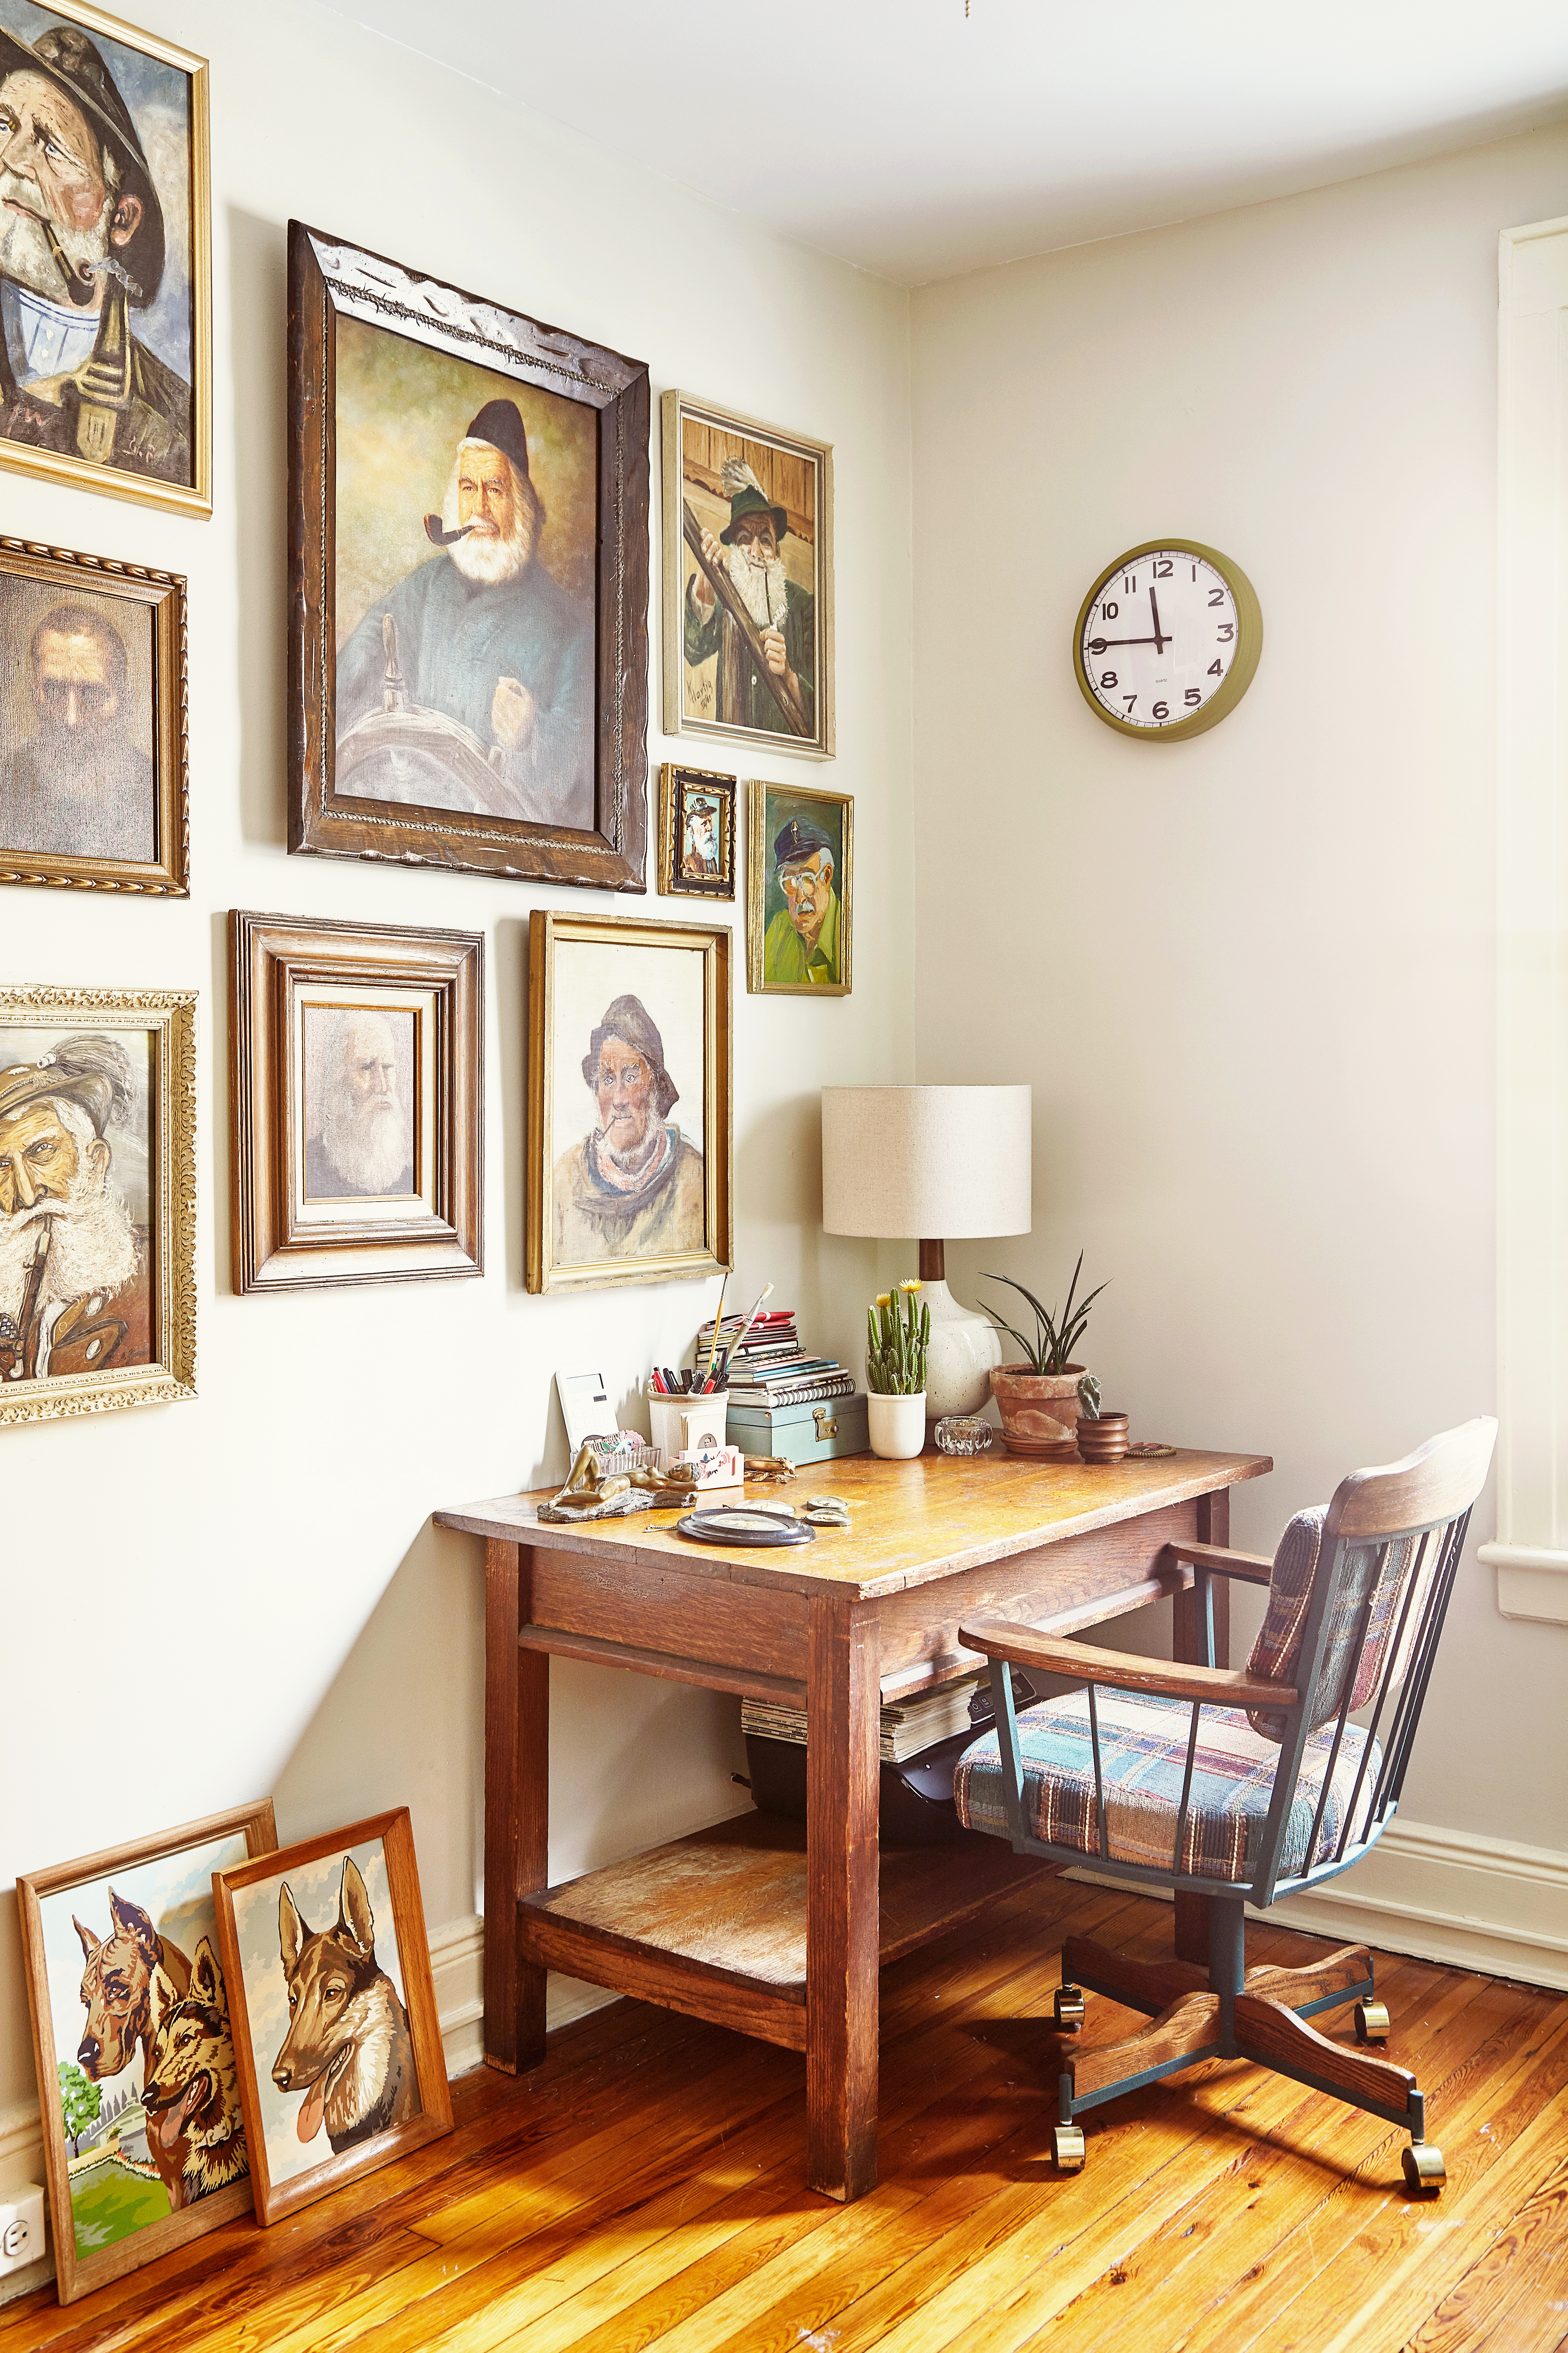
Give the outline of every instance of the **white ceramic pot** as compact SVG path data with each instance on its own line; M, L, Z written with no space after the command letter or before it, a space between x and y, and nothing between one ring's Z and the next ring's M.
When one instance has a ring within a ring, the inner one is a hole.
M870 1446L875 1454L886 1460L907 1460L919 1456L924 1448L926 1424L926 1392L922 1392L906 1396L868 1393L867 1399Z
M666 1469L676 1455L700 1451L726 1444L727 1392L716 1392L701 1398L684 1396L663 1397L647 1392L652 1440L660 1469Z

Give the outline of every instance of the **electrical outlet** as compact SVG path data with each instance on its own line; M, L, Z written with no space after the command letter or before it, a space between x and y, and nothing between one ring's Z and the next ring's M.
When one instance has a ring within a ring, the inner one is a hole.
M44 2193L41 2188L26 2183L0 2201L0 2276L38 2261L45 2254Z

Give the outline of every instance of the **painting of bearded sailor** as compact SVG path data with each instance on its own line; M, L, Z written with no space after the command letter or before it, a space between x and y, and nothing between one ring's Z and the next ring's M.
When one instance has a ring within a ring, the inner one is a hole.
M425 533L441 551L374 596L339 653L336 682L337 790L341 793L588 828L595 825L595 626L592 611L560 585L540 552L547 514L531 471L528 436L518 403L498 397L483 404L458 444L440 514L426 518Z
M41 1058L0 1068L0 1382L77 1374L150 1362L146 1229L137 1225L115 1179L115 1133L130 1135L140 1105L130 1056L116 1039L98 1034L63 1037Z
M661 1033L637 996L622 993L612 1001L591 1035L581 1069L596 1113L587 1134L557 1160L553 1174L555 1262L562 1265L700 1251L705 1240L704 1157L668 1116L679 1097L668 1071Z
M806 736L816 733L816 598L787 575L782 547L790 531L787 510L766 496L751 467L732 458L723 464L721 480L730 496L730 521L717 534L704 528L700 537L706 565L724 574L755 627L762 657L760 663L732 616L721 608L712 584L700 567L688 578L683 618L685 660L691 670L718 654L712 716L718 724L792 734L780 689L802 713Z
M414 1016L356 1008L341 1011L311 1007L305 1013L307 1044L305 1192L307 1199L411 1195L414 1189L412 1078ZM312 1046L319 1047L319 1082L311 1084ZM312 1034L322 1026L329 1031L323 1041Z

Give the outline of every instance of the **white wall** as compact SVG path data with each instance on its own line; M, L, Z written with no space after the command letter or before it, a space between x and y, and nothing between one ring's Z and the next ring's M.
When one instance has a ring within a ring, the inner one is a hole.
M1357 1463L1384 1460L1495 1402L1494 1012L1496 253L1500 228L1564 210L1568 138L1561 129L1283 201L927 288L913 300L919 1077L1031 1081L1036 1091L1036 1229L1029 1240L963 1247L949 1261L960 1295L990 1266L1058 1293L1083 1244L1087 1279L1113 1281L1092 1322L1087 1357L1143 1433L1274 1454L1276 1473L1237 1496L1236 1541L1268 1550L1283 1520ZM1470 1559L1456 1597L1405 1796L1410 1815L1472 1836L1568 1851L1568 1736L1561 1700L1568 1636L1498 1616L1491 1576ZM1238 711L1212 733L1176 745L1120 739L1088 711L1070 672L1079 600L1121 550L1166 532L1217 545L1247 571L1266 617L1261 669ZM1491 1532L1489 1493L1472 1534Z
M829 767L745 753L740 773L830 783L857 796L856 991L847 1001L757 999L736 994L737 1289L773 1279L815 1339L847 1351L876 1271L872 1248L821 1237L816 1097L819 1083L911 1074L907 296L785 245L302 0L249 9L159 0L157 28L212 59L215 282L215 519L208 524L4 475L5 531L183 571L190 579L193 894L187 905L102 902L81 893L10 889L0 906L0 979L200 991L199 1401L0 1434L6 1504L0 1581L0 2131L34 2088L11 1884L14 1875L273 1790L285 1840L408 1801L432 1928L475 1913L482 1836L480 1546L430 1529L435 1506L510 1491L566 1467L549 1382L556 1366L604 1365L626 1390L651 1360L675 1358L715 1301L716 1283L605 1292L576 1302L525 1297L522 1287L526 916L535 903L673 915L690 906L285 856L285 224L290 214L648 360L653 379L816 434L837 445L838 759ZM482 1279L238 1300L228 1293L225 911L234 907L469 927L488 936L486 1271ZM568 1663L555 1667L556 1874L714 1819L736 1805L737 1702ZM658 546L650 617L650 763L674 750L658 733Z

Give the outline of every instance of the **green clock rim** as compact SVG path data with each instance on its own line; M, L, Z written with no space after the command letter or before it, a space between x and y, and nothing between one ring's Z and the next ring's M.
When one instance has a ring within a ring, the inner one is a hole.
M1263 626L1260 604L1248 577L1237 563L1208 544L1176 536L1153 538L1124 552L1104 568L1080 604L1073 640L1073 673L1081 694L1099 720L1121 735L1142 742L1168 743L1194 737L1215 725L1237 707L1256 674L1262 648ZM1107 712L1086 680L1082 660L1082 632L1089 612L1105 585L1121 568L1148 554L1182 552L1208 562L1224 577L1237 605L1238 635L1237 652L1221 688L1204 708L1184 719L1152 728L1139 727Z

